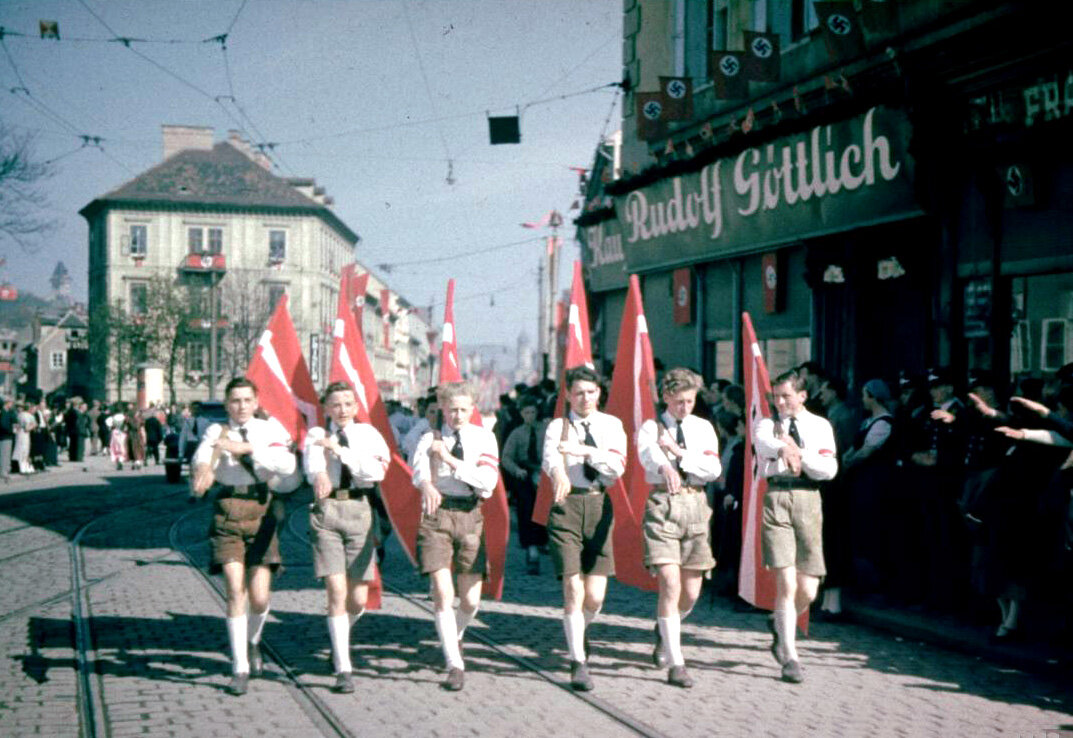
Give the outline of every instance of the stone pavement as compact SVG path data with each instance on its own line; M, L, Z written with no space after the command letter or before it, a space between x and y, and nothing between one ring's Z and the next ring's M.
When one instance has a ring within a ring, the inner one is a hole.
M685 653L697 685L692 691L670 688L649 661L655 597L612 583L605 610L591 630L596 690L590 703L559 687L567 677L560 609L561 593L545 558L543 576L526 576L519 551L512 548L503 602L486 602L466 640L467 680L463 693L447 693L437 687L444 674L425 585L397 546L390 545L383 573L389 589L381 610L367 614L353 629L356 694L332 694L324 593L312 576L306 533L308 492L292 498L283 544L287 568L277 579L265 640L297 674L303 686L353 735L633 735L630 720L652 735L1021 735L1073 729L1070 682L1023 672L853 624L818 624L799 646L808 679L801 686L779 682L762 616L702 601L683 626ZM87 462L88 473L69 466L0 490L0 735L87 735L79 720L79 688L71 626L70 549L65 542L85 522L113 510L83 532L82 547L90 619L92 684L100 697L102 735L331 735L277 664L240 699L224 693L229 668L221 599L170 545L174 539L197 561L205 561L209 505L187 505L182 487L165 485L161 470L115 472L96 457ZM511 657L524 659L552 678L548 680Z

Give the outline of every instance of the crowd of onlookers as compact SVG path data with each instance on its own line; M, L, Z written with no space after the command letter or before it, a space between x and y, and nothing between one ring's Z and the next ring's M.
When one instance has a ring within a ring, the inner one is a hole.
M139 410L124 402L105 405L98 400L89 403L79 396L53 402L4 399L0 405L0 477L6 482L14 475L30 475L44 472L59 465L63 454L72 462L81 462L88 455L106 455L117 469L143 467L150 461L158 465L162 460L161 446L170 433L181 434L185 428L195 425L196 407L158 404Z

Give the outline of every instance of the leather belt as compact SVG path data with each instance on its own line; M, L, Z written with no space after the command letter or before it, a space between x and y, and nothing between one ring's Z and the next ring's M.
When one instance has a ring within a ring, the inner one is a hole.
M441 500L440 508L450 510L470 511L476 508L479 503L478 497L474 496L450 496L444 495Z
M694 485L687 485L683 484L680 488L680 493L705 493L705 489L703 487ZM666 492L667 490L666 486L660 485L662 486L652 486L652 492Z
M370 497L373 488L338 488L332 490L328 497L332 499L344 501L351 500L360 500Z
M572 487L570 491L571 495L599 494L605 491L600 485L594 485L591 487Z
M820 487L817 481L805 478L796 479L768 478L768 483L769 489L786 490L805 490L818 491Z
M250 485L220 485L220 490L218 495L218 499L247 499L256 500L262 503L266 502L269 494L269 490L266 483L263 482Z

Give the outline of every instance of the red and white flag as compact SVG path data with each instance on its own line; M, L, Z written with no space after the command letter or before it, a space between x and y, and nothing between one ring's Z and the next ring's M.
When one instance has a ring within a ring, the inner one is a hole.
M382 289L380 298L384 348L390 350L392 346L391 337L391 293L389 289Z
M266 329L262 335L245 376L258 387L259 402L268 414L280 422L300 449L308 429L319 424L322 420L318 398L288 308L288 297L285 293L278 302Z
M619 336L615 363L606 410L622 422L627 436L627 461L625 474L608 489L614 509L613 547L617 580L650 592L658 590L658 581L644 566L644 544L642 526L646 503L650 490L636 448L637 433L644 422L656 418L653 391L656 375L638 278L631 274Z
M366 292L368 287L369 273L356 273L357 264L348 264L342 268L341 293L345 292L347 302L353 313L356 325L360 335L363 329L363 314Z
M580 366L594 367L591 348L588 311L583 279L581 261L575 261L570 301L567 317L565 348L563 364L563 375L553 417L563 417L566 400L565 371ZM542 473L538 486L532 520L541 525L546 525L547 519L553 500L551 478ZM557 315L555 324L560 325L561 316Z
M505 563L510 531L510 513L501 473L491 498L482 503L482 512L484 516L484 535L489 571L482 588L483 594L498 600L502 597ZM454 280L449 279L441 344L439 384L464 381L458 363L457 340L453 312ZM483 419L475 405L471 420L474 424L483 426Z
M539 220L535 222L525 222L520 225L524 228L531 229L537 229L549 226L557 226L562 224L562 216L554 209L549 211Z
M769 374L749 315L746 311L742 317L744 360L743 370L746 398L746 437L744 467L742 546L739 577L739 595L753 606L770 610L774 609L776 589L774 572L763 566L761 550L761 529L763 514L763 501L768 489L767 481L759 473L759 466L753 441L755 430L761 419L771 417L770 402L772 391ZM808 629L808 609L798 619L798 624L807 635Z

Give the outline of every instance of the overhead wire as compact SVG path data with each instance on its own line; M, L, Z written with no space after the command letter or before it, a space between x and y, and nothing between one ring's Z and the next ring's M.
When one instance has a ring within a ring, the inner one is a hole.
M398 267L445 262L492 252L528 243L544 240L544 236L537 236L526 239L482 248L471 251L424 259L385 263L378 263L376 267L388 272Z
M428 99L430 107L434 115L438 114L437 108L428 77L420 51L407 4L407 0L400 0L415 55ZM442 126L437 125L436 130L448 160L447 184L453 184L453 163L450 150Z

